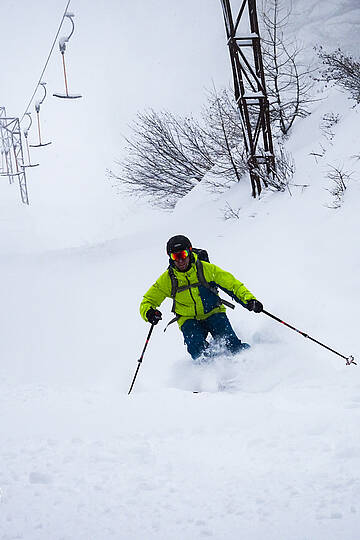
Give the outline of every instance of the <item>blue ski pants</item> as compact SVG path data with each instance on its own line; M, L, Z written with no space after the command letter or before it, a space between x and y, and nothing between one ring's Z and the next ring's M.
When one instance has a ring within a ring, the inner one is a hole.
M206 340L209 332L215 341L222 342L231 354L235 354L241 350L249 347L249 345L242 342L236 335L226 314L224 313L216 313L204 320L188 319L181 327L187 349L194 361L201 356L210 356L207 350L209 344Z

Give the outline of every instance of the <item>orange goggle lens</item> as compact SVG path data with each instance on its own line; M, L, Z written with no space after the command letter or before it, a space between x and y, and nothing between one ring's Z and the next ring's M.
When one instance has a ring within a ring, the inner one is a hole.
M182 250L182 251L170 254L170 258L174 261L177 261L186 259L190 254L189 250Z

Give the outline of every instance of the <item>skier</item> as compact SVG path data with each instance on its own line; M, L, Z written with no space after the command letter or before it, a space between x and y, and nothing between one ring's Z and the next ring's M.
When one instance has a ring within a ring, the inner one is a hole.
M201 250L193 250L190 240L181 234L168 239L166 249L170 263L168 268L149 289L145 294L140 306L140 313L144 320L155 325L162 319L162 315L158 308L167 296L172 298L175 317L170 323L177 321L182 332L187 349L193 360L211 356L211 352L208 348L210 344L205 340L210 332L215 342L223 343L232 355L244 349L248 349L250 345L240 340L236 335L225 312L224 304L234 308L234 306L218 296L218 288L223 290L244 307L259 314L263 310L263 306L247 288L231 274L211 263L201 259L201 253L205 254L204 259L208 260L207 253Z

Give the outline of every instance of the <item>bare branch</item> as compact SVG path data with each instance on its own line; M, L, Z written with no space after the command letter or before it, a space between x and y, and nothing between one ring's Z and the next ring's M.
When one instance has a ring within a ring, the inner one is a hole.
M298 60L302 50L296 42L285 38L285 30L288 25L291 11L282 0L267 0L263 4L262 17L264 26L262 44L264 67L266 77L271 119L273 127L277 128L283 136L287 136L297 118L306 117L309 113L308 105L314 101L310 93L314 83L310 76L314 70L309 66L302 66Z
M352 56L348 56L343 53L340 48L337 49L333 52L326 52L321 46L317 50L319 56L322 61L324 68L321 75L320 80L327 82L333 82L342 88L358 103L360 103L360 60L355 60Z
M212 178L216 177L216 190L225 189L232 182L239 181L246 168L243 152L242 132L238 109L228 91L224 90L219 96L214 92L210 93L200 121L190 117L181 118L167 111L157 112L150 110L138 114L132 126L132 135L126 139L126 157L116 163L118 171L108 171L109 178L116 183L118 188L136 196L145 196L155 204L166 208L173 207L179 198L183 197L211 170ZM215 188L215 181L209 180L210 185Z

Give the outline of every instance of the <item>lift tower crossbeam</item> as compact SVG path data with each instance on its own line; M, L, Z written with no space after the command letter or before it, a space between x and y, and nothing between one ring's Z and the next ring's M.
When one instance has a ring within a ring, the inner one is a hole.
M236 2L232 0L221 0L225 23L234 84L235 99L239 109L252 189L253 198L260 194L262 189L261 178L266 188L267 184L264 175L259 175L260 169L265 168L267 174L272 174L275 170L275 162L271 130L268 99L267 95L261 49L259 29L256 6L256 0L242 0L236 14L236 18L234 23L232 5Z

